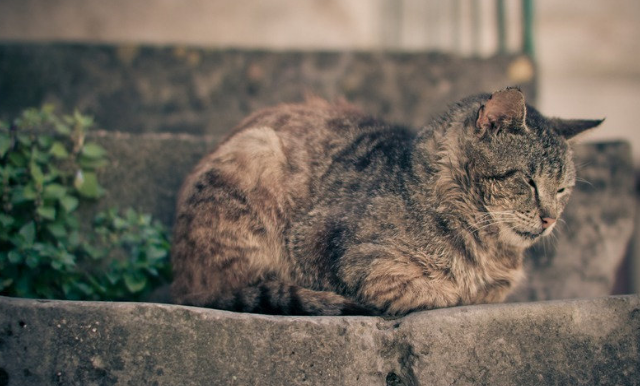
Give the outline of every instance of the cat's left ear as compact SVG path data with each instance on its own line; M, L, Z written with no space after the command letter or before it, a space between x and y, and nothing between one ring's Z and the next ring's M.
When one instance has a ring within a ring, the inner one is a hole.
M487 132L497 132L503 130L522 130L526 129L525 123L526 111L525 97L520 90L516 88L507 88L507 89L495 92L491 96L487 102L479 109L476 124L477 133L481 137Z
M605 119L597 120L564 119L555 118L551 120L553 129L560 135L566 139L570 139L583 132L596 127L600 125Z

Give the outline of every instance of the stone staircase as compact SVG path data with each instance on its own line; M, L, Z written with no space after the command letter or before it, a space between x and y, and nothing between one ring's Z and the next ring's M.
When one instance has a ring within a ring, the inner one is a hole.
M416 313L400 319L357 317L284 317L243 314L162 304L74 302L0 298L0 386L29 384L98 385L125 384L175 385L204 384L318 385L611 384L640 384L640 299L637 295L609 297L632 234L635 209L634 174L628 143L597 143L575 147L580 177L590 183L578 184L564 215L566 226L559 228L557 242L532 248L527 257L528 280L511 296L508 304L462 307ZM463 59L442 54L420 53L219 51L186 47L131 47L67 45L0 45L0 117L9 117L26 107L53 101L63 111L79 110L95 116L101 130L92 135L110 152L111 164L99 177L109 192L99 205L129 207L152 213L169 227L173 220L175 195L184 176L205 153L244 116L259 107L302 100L308 93L328 98L344 97L372 113L393 121L419 126L450 103L471 93L493 91L519 82L530 101L535 101L535 77L527 72L535 67L526 57L503 56L486 59Z

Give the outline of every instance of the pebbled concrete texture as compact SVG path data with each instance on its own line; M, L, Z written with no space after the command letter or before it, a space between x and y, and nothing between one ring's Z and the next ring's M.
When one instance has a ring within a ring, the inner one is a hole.
M291 317L255 315L171 305L27 300L0 297L0 385L254 385L496 385L500 384L535 385L545 384L634 385L640 383L640 295L628 295L593 299L461 307L416 313L394 320L371 317Z

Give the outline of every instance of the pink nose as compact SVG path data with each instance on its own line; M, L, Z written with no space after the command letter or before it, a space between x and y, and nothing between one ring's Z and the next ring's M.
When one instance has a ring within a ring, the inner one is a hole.
M544 229L546 229L552 226L556 221L556 219L555 218L543 217L541 218L543 230Z

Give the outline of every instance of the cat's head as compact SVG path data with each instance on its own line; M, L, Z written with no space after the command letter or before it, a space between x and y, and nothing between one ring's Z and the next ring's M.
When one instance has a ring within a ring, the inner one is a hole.
M509 88L484 97L481 105L467 126L473 134L473 139L466 143L471 176L485 212L476 217L474 226L480 229L491 227L498 230L498 238L507 243L518 246L528 246L543 236L551 233L568 201L576 181L576 173L568 141L582 132L600 124L602 120L566 120L546 118L525 103L524 95L517 89Z

